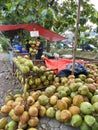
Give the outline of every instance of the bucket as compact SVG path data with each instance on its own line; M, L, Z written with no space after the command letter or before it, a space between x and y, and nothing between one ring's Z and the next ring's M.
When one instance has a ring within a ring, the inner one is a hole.
M22 46L18 45L15 45L14 48L15 50L19 50L21 54L22 52Z

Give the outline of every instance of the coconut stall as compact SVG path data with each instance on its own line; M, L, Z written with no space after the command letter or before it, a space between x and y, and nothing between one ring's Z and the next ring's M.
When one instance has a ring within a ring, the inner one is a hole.
M37 130L37 127L41 118L47 117L51 119L54 119L61 123L62 123L67 126L71 126L71 129L90 130L98 130L98 65L94 63L88 63L83 61L77 60L71 60L67 59L67 64L74 62L79 63L81 62L84 65L78 70L82 70L81 73L75 73L76 70L77 72L77 67L71 66L71 72L74 72L74 74L71 73L66 76L59 76L58 73L63 67L62 68L63 62L65 66L65 58L62 62L61 60L63 59L56 59L52 60L45 58L44 64L38 64L36 65L33 60L25 56L20 55L13 58L13 61L15 65L15 77L17 77L20 83L20 87L23 89L22 93L17 93L13 95L9 93L6 97L4 101L5 103L0 109L0 115L1 113L2 117L0 120L0 129L3 130ZM51 60L52 68L49 66L47 67L45 63L47 62L48 60L48 64ZM68 69L63 71L64 72L68 72ZM86 73L82 73L85 72L86 70ZM57 61L60 60L60 62Z

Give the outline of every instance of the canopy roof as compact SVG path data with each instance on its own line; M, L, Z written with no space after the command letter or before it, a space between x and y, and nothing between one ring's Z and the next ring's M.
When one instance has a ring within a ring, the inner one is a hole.
M23 29L29 31L36 31L34 30L39 31L39 35L47 39L47 40L55 42L56 41L64 40L66 38L58 34L54 33L54 32L44 28L43 27L39 25L34 23L29 23L31 24L21 24L7 25L1 25L0 27L0 31L7 31L12 30Z

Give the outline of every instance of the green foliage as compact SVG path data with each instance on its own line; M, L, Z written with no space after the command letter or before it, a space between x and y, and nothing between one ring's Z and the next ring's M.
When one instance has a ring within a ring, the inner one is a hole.
M0 35L0 44L1 44L4 51L8 49L9 45L9 39L7 39L1 32Z
M3 24L9 24L28 23L33 23L31 22L37 23L44 27L53 31L60 34L64 32L65 32L65 30L69 29L74 32L75 32L75 27L77 15L77 10L78 4L76 0L69 0L63 1L63 3L62 4L58 4L58 1L54 0L15 0L1 0L0 3L0 17ZM93 4L90 4L89 1L91 0L85 0L87 1L82 1L81 4L80 22L79 33L82 32L83 32L90 28L85 24L89 21L89 20L94 23L98 25L98 13L94 8ZM6 34L8 35L7 32Z

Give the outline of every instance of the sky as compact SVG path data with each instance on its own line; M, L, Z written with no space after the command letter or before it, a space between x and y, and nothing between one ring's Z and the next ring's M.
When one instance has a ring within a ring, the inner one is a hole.
M98 12L98 0L91 0L89 1L95 5L95 8Z

